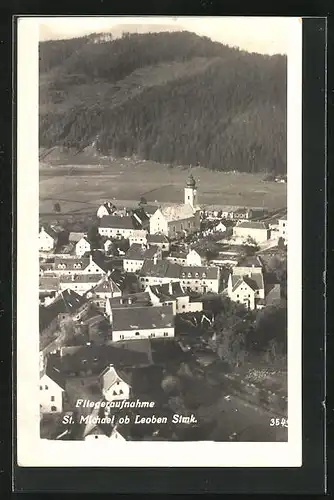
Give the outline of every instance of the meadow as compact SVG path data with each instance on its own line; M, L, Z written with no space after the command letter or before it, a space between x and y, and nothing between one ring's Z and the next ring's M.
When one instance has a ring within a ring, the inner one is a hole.
M132 206L138 203L141 197L145 197L148 203L183 203L183 189L190 170L189 167L179 167L160 164L150 161L137 161L128 159L118 160L108 160L108 161L94 162L90 164L58 164L54 162L40 166L40 214L52 213L54 204L59 202L62 213L82 214L94 212L99 205L107 200L113 200L116 205L125 206ZM263 181L265 174L256 174L212 171L202 167L193 167L191 171L196 181L198 188L198 200L200 205L225 205L255 207L265 207L272 211L286 206L286 184Z

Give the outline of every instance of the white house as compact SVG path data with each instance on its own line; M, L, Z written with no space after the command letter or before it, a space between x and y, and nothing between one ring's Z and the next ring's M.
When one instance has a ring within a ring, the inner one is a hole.
M65 390L65 380L58 369L47 363L41 374L39 384L39 389L40 411L43 413L55 413L63 411L63 406Z
M145 291L150 295L150 300L153 306L170 305L173 307L173 314L175 315L181 313L195 312L203 310L203 302L197 299L192 299L187 291L182 286L179 282L171 282L166 284L153 286L148 286Z
M253 257L248 257L241 261L238 266L233 267L232 271L229 277L227 290L229 298L238 303L244 304L249 309L253 310L261 306L262 302L265 298L265 288L262 263L258 256Z
M57 232L50 228L46 229L42 226L38 236L39 246L39 250L42 251L50 251L55 247L57 240Z
M124 257L123 264L123 269L127 272L135 273L141 269L146 259L153 260L156 264L157 260L162 260L162 250L158 246L133 243L127 252Z
M90 253L91 251L91 245L87 239L86 237L82 237L77 243L75 247L75 252L78 257L81 257L87 253Z
M112 202L105 202L104 204L100 205L100 206L97 211L97 216L98 218L102 218L104 216L110 215L112 214L114 210L114 206L110 203Z
M280 237L284 240L285 244L287 244L288 236L288 230L287 219L286 217L278 220L278 235L279 239Z
M264 222L244 221L239 221L233 228L233 235L237 237L242 238L245 240L248 238L252 238L256 243L261 243L267 241L270 237L270 231Z
M72 290L81 295L83 295L90 290L98 285L101 280L101 274L81 273L76 274L68 274L60 275L59 282L60 290Z
M134 235L129 237L129 242L130 246L134 244L134 243L139 244L147 244L147 240L148 234L147 230L138 230Z
M60 257L56 256L55 259L54 269L51 271L56 275L65 274L63 275L81 274L79 273L88 274L98 274L103 275L107 273L94 259L92 255L88 257L71 257L73 256L65 257Z
M220 221L217 225L213 228L215 232L225 232L227 228L226 225L222 224L224 223Z
M200 254L200 253L195 250L196 249L190 249L186 257L186 260L185 265L188 266L200 266L204 264L204 260Z
M128 400L130 397L131 388L129 376L122 371L117 369L111 364L100 374L100 383L103 396L108 401L124 400Z
M184 189L184 204L160 206L151 217L149 222L150 234L162 234L173 238L180 234L190 233L200 229L200 211L197 205L197 192L195 180L191 174Z
M150 245L155 245L160 247L163 253L168 253L170 250L170 244L168 239L165 234L160 234L156 233L158 234L148 234L147 237L147 243Z
M110 318L112 330L112 340L114 341L160 337L174 337L174 318L172 305L157 307L148 306L138 307L125 307L112 309Z
M138 237L140 238L143 233L143 228L135 217L131 215L108 215L101 218L98 230L100 235L109 237L119 239L123 238L128 239L131 237Z

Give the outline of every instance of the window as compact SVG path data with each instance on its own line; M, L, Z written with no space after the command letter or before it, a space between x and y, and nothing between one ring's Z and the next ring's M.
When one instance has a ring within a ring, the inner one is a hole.
M51 406L51 410L52 412L56 412L57 410L56 406Z
M182 308L185 309L185 305L182 305Z
M48 390L48 386L46 384L45 386L45 390Z
M136 332L135 335L138 336L140 335L140 332Z
M237 294L237 298L239 298L239 294Z
M117 396L117 394L115 390L113 392L113 396Z
M164 332L164 334L163 334L165 337L168 336L168 332Z
M121 340L124 339L124 335L120 335L120 338Z
M40 386L40 390L44 389L42 388L44 387Z
M119 392L119 394L123 394L123 391L122 388Z
M155 337L155 333L151 333L151 337Z
M55 401L55 397L53 396L51 396L51 401L54 402Z

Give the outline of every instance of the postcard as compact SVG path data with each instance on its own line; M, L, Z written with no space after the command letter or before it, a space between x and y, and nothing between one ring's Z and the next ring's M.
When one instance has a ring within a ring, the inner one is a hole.
M17 53L17 451L19 467L298 467L302 466L301 347L301 254L302 206L301 115L302 22L299 18L259 17L22 17L18 18Z

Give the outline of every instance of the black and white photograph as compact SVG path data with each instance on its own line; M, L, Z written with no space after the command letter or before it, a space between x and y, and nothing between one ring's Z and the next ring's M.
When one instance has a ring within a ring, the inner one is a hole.
M21 465L58 466L116 465L128 466L301 466L301 280L300 276L301 226L301 22L297 18L215 17L147 17L21 17L18 26L18 276L22 283L18 300L18 454Z

